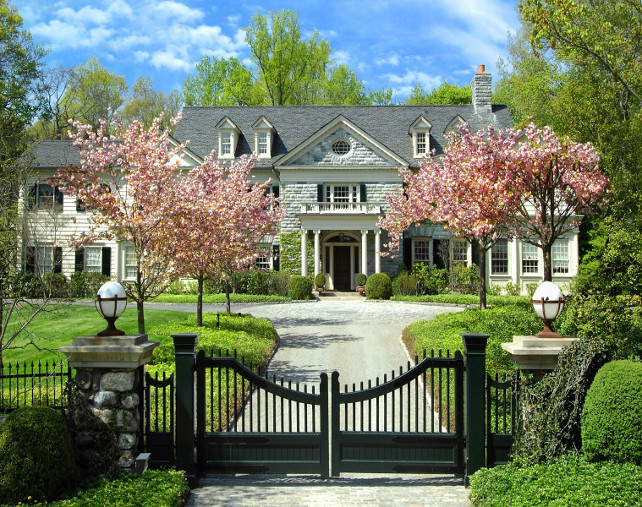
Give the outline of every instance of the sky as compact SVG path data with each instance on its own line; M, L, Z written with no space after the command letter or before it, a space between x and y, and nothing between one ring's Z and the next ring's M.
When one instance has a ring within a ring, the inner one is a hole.
M508 33L519 27L517 0L327 0L321 1L225 0L11 0L22 16L24 28L30 32L34 40L48 49L46 65L68 67L82 64L95 55L108 70L125 77L131 87L139 76L150 76L156 89L166 92L180 88L185 78L195 72L195 64L205 55L216 57L237 57L253 68L243 29L248 26L254 13L266 14L284 9L297 10L302 36L307 39L316 31L329 42L335 63L348 65L363 81L368 90L393 89L393 96L398 101L408 96L415 83L429 91L446 81L461 86L468 85L480 63L497 79L497 62L500 57L506 58Z

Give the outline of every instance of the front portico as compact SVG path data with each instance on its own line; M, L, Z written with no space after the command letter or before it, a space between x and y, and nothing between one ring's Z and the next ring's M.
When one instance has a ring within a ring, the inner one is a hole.
M356 289L356 280L359 273L368 274L381 272L381 231L376 224L378 216L374 215L359 215L355 216L335 215L329 217L318 215L308 215L303 213L298 216L301 221L301 259L308 259L307 245L309 236L313 236L314 275L320 272L324 273L326 277L326 288L333 290L340 290L347 291ZM301 275L308 276L307 263L302 262Z

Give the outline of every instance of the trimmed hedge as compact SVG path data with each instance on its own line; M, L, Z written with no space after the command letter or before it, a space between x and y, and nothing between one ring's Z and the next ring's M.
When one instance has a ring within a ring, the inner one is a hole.
M61 413L49 407L37 406L18 409L11 413L0 427L0 503L11 503L55 500L73 488L75 476L75 464L73 444L67 425Z
M311 299L312 286L312 282L310 278L298 275L291 277L288 289L288 296L294 300L307 300Z
M619 360L605 364L598 372L587 393L581 417L582 450L589 461L609 460L642 464L642 363L625 360Z
M365 291L367 299L378 300L387 300L391 298L392 294L392 283L390 277L384 273L376 273L368 277L365 288Z

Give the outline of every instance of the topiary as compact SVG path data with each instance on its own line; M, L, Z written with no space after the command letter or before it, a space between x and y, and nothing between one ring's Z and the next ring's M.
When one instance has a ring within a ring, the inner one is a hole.
M312 286L312 282L310 278L303 276L297 275L291 277L288 288L288 296L295 300L308 300L311 298Z
M315 275L314 279L314 283L316 287L324 287L325 285L325 277L324 273L320 272Z
M0 503L53 500L71 490L74 485L75 471L75 459L71 437L63 416L57 411L49 407L37 406L18 409L11 413L0 427Z
M368 277L365 288L367 299L389 299L392 295L392 283L390 277L384 273L376 273Z
M357 285L360 286L365 286L367 279L366 275L362 273L359 273L357 276Z
M581 418L582 450L589 461L598 461L611 460L619 462L631 462L638 465L642 464L642 363L625 360L609 362L599 370L587 394Z

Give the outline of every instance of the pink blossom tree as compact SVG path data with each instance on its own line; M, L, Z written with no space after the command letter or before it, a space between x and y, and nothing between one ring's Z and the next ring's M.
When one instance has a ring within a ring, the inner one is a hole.
M170 234L172 225L167 219L180 194L180 180L176 176L177 163L175 158L185 146L170 143L168 130L161 130L162 115L155 119L149 129L145 129L142 123L136 121L126 126L116 120L108 124L102 119L95 132L90 125L74 122L71 136L81 155L81 164L59 169L51 180L66 194L77 196L92 213L89 219L91 230L70 238L70 244L77 247L102 239L113 239L131 243L136 259L136 276L133 282L125 285L128 296L136 302L138 313L138 332L145 333L143 303L164 290L177 274L166 239Z
M400 170L405 186L405 192L388 196L390 212L380 219L379 225L389 232L391 240L388 246L391 252L397 251L402 234L410 225L428 221L441 224L455 235L466 239L479 248L480 256L480 308L486 308L486 254L501 235L510 236L516 197L508 184L511 175L505 163L505 152L516 145L516 133L506 134L490 127L475 134L471 133L468 125L462 125L459 135L445 148L443 156L438 160L434 157L428 158L421 163L419 171Z
M190 276L198 281L197 324L202 327L202 308L203 286L206 277L228 280L233 271L244 271L254 264L258 256L266 254L259 245L265 236L276 234L284 212L272 194L268 192L270 181L260 184L251 184L250 173L257 159L244 157L235 160L227 166L220 165L212 152L200 166L190 171L182 188L183 194L173 215L176 222L174 242L174 259L182 276ZM227 314L231 311L229 287L226 282Z
M544 280L552 281L552 245L558 238L578 226L583 217L591 214L607 192L609 179L599 170L599 155L590 143L583 144L572 142L568 137L560 138L548 127L539 129L532 123L523 129L515 132L510 131L510 135L519 137L519 146L505 153L510 176L508 181L511 192L520 197L516 202L515 213L515 234L523 240L542 249L544 263Z

